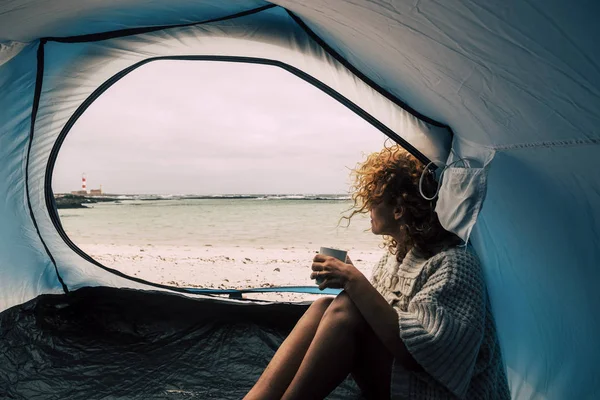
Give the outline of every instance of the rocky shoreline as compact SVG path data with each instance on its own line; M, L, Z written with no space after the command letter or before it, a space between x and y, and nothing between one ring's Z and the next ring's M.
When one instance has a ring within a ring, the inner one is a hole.
M55 204L57 209L66 209L89 208L88 204L92 204L102 202L117 202L120 200L116 198L106 197L91 197L69 194L64 195L55 196Z

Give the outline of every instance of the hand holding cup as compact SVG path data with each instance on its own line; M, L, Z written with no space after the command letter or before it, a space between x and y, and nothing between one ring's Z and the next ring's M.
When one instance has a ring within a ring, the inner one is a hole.
M347 255L347 251L331 248L321 247L319 253L314 257L312 267L311 279L315 279L321 291L326 288L339 288L343 289L345 285L355 272L358 272Z

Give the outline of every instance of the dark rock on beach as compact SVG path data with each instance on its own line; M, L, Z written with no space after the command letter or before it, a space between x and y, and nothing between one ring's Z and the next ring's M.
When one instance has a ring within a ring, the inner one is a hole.
M79 195L67 194L65 195L55 196L55 204L57 209L89 208L86 204L92 204L102 202L117 201L117 198L97 197L88 197Z

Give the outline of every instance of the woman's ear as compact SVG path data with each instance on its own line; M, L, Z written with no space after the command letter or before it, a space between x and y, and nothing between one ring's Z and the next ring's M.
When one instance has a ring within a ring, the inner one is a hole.
M394 217L396 221L397 221L401 220L404 214L404 207L400 206L396 206L394 209Z

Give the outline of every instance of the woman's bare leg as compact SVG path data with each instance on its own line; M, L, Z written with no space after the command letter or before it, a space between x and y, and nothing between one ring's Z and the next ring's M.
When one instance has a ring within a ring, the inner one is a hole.
M373 333L370 338L367 333L370 328L352 301L346 294L342 293L334 300L325 313L309 348L296 374L282 398L287 400L294 399L323 399L346 378L355 365L355 360L359 353L357 349L365 344L363 340L378 340ZM367 379L372 385L367 387L363 381L363 386L371 389L383 385L389 386L390 376L374 374L359 374L360 378ZM363 359L363 361L377 363L381 361L389 365L388 369L380 368L391 372L391 360L388 356L375 359ZM390 392L384 390L383 395Z
M360 388L364 396L368 399L390 399L391 375L392 370L393 356L375 334L371 328L367 326L361 339L358 347L351 374L357 384Z
M300 319L290 334L281 345L263 373L257 382L244 399L248 400L255 399L265 400L272 399L280 399L295 375L314 337L322 317L333 300L332 297L318 299L314 302Z

